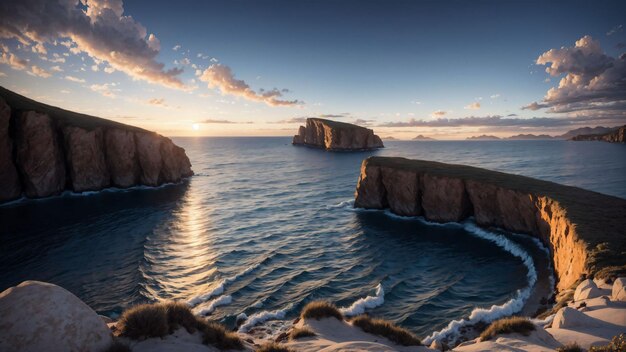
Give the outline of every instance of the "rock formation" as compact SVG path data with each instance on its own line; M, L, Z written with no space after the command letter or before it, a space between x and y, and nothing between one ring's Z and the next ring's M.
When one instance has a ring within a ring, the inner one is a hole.
M142 129L91 116L79 114L42 104L0 87L0 203L24 196L31 198L40 198L59 194L65 190L78 192L99 190L112 186L125 188L137 185L155 186L170 182L178 182L182 179L193 175L190 162L183 149L175 145L170 139Z
M374 134L373 130L352 124L323 119L317 118L308 118L306 122L306 126L300 126L298 134L294 136L292 144L297 145L302 145L319 148L331 151L351 151L368 150L385 147L384 146L380 137Z
M0 294L0 350L7 352L72 351L104 351L113 341L111 333L104 321L92 309L71 293L60 287L52 284L34 281L26 281L17 286L9 288Z
M626 143L626 125L625 125L603 134L592 134L578 135L573 137L572 140L577 141L604 141L614 143Z
M564 290L584 276L604 277L626 272L626 257L622 256L626 249L626 200L585 190L530 178L466 166L390 157L370 157L363 162L355 196L355 207L377 209L388 208L398 215L423 216L428 220L442 222L459 222L473 215L478 225L499 227L513 232L526 233L539 238L550 249L556 274L558 278L557 289Z

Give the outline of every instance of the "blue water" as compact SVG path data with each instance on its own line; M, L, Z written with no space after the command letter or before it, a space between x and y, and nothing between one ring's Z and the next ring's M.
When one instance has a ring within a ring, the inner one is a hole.
M488 241L478 238L461 227L432 226L416 220L398 219L381 212L354 212L350 208L361 162L368 155L393 155L473 165L564 183L626 198L626 146L597 142L531 141L439 142L387 142L384 150L360 153L331 153L290 145L290 138L179 138L174 141L186 149L197 175L185 183L156 189L101 193L85 196L64 196L45 200L20 202L0 208L0 291L28 279L53 282L70 290L99 312L113 316L130 304L161 299L189 299L213 292L197 309L207 308L212 300L227 297L208 317L232 325L236 315L283 309L286 318L295 317L304 303L321 297L347 308L359 298L375 295L376 286L383 285L385 302L367 312L395 321L423 336L443 327L451 320L467 316L473 308L502 304L526 286L528 269L521 260ZM545 254L528 239L509 235L535 259L539 277L538 288L550 289Z

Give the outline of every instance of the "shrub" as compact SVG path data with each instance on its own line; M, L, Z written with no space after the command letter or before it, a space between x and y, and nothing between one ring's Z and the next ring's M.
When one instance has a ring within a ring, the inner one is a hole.
M168 303L163 303L167 311L167 316L170 334L180 327L184 327L189 333L193 333L197 330L198 326L198 319L193 313L188 305L184 303L180 302L166 302Z
M303 309L301 313L301 319L314 319L318 320L323 318L334 317L339 320L343 320L343 316L336 306L326 301L314 301L307 304Z
M120 331L121 335L134 339L143 339L151 337L163 337L169 333L168 319L166 306L162 304L142 304L130 308L124 311L117 324L117 327Z
M104 352L132 352L131 348L127 345L118 341L114 341L107 348Z
M493 322L481 333L480 337L481 341L486 341L499 334L515 333L519 333L523 335L528 336L530 332L536 330L535 325L526 318L520 317L510 317L508 318L504 318Z
M243 349L243 342L236 333L227 331L226 328L219 324L202 320L198 320L198 325L199 329L203 335L203 339L202 343L206 345L211 345L216 347L221 350L235 349L239 350Z
M293 340L301 338L316 336L314 332L307 328L295 328L293 329L292 329L289 335L289 339Z
M417 337L407 330L396 325L388 321L380 319L374 319L364 315L362 315L355 318L351 321L352 325L359 327L366 332L384 337L397 344L405 346L411 346L420 345L421 341Z
M584 350L576 343L570 343L568 344L563 346L556 349L557 352L584 352Z
M256 350L256 352L294 352L293 350L285 346L272 342L273 343L268 343L263 345Z
M613 338L609 344L604 346L594 346L590 347L589 352L622 352L626 351L626 334L622 333L622 334L613 337Z

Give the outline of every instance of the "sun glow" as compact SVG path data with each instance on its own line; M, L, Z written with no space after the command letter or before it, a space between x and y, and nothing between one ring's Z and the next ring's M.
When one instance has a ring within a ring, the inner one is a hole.
M192 129L196 131L198 131L200 129L200 125L198 123L194 123L193 125L192 123Z

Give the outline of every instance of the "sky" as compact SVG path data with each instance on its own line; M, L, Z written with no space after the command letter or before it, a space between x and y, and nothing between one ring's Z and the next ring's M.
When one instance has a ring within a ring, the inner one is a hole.
M0 2L0 85L47 104L146 128L168 136L264 136L293 135L307 117L323 117L367 126L383 137L410 139L420 134L440 139L460 139L485 133L502 137L522 133L545 133L556 135L577 127L626 125L626 1L257 1L22 0Z

